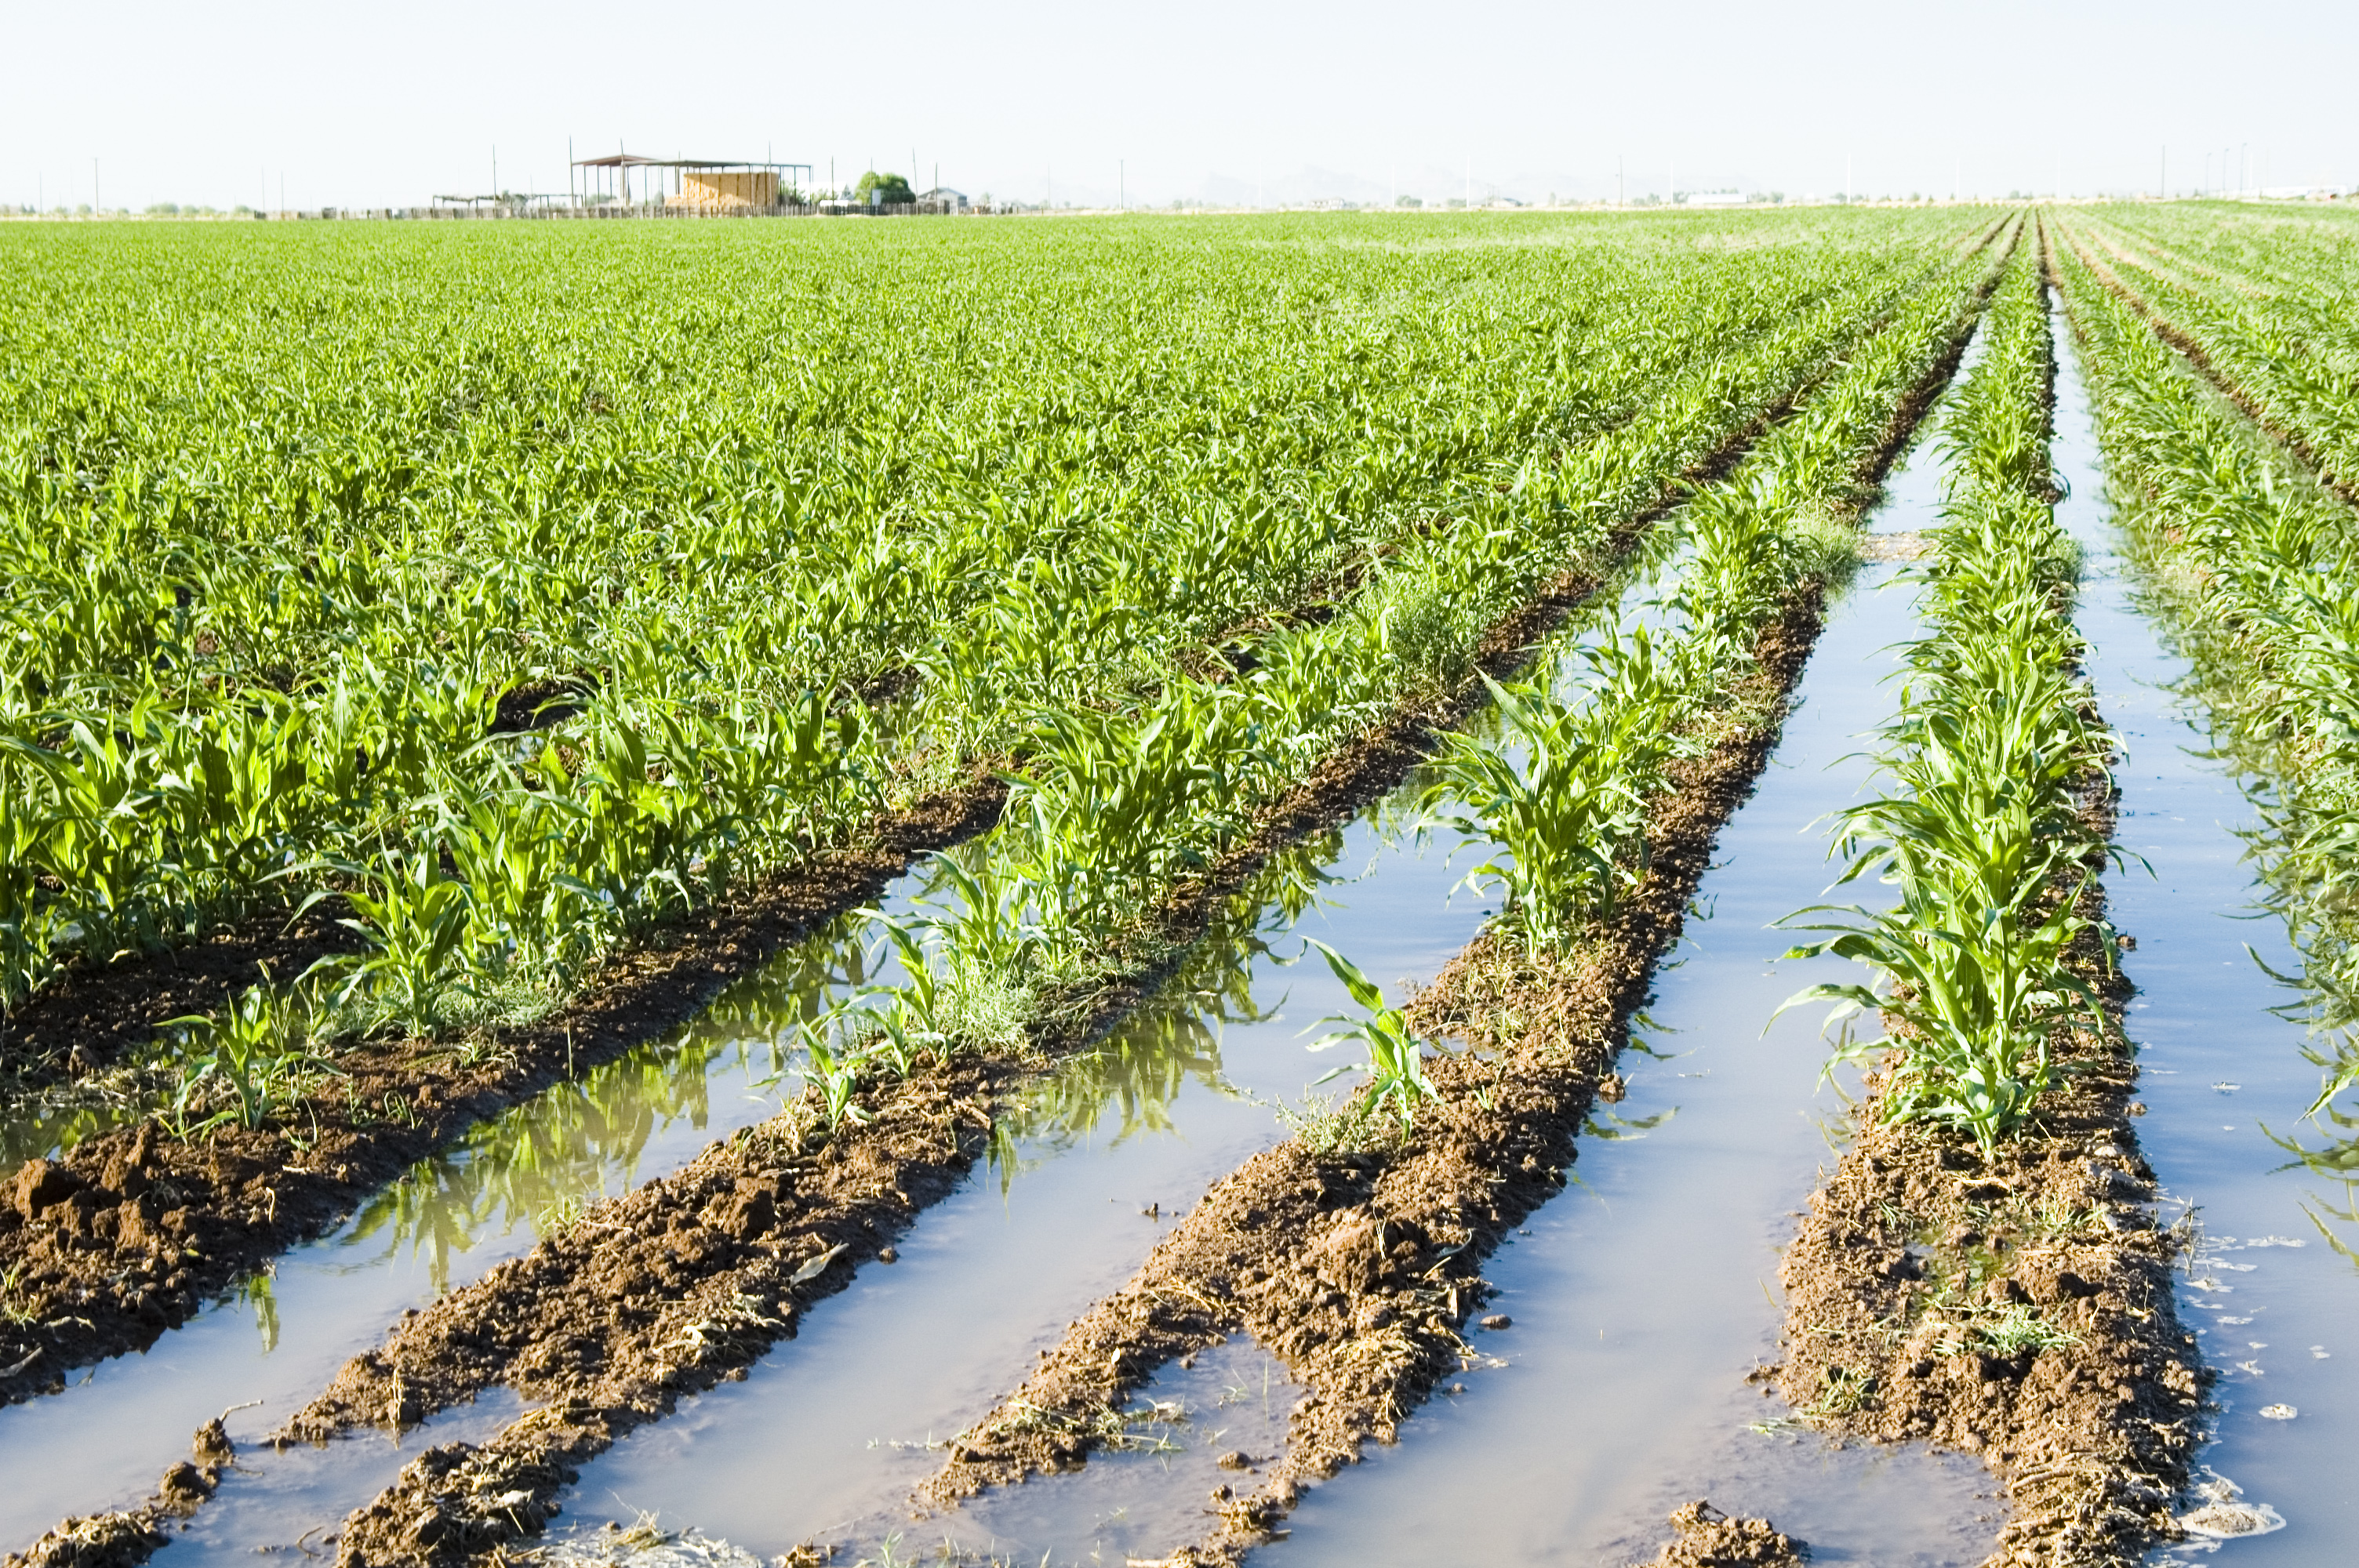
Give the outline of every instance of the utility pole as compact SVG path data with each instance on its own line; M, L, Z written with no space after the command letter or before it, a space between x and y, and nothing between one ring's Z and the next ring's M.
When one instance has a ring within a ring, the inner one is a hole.
M1126 211L1126 160L1118 159L1118 211Z
M1953 182L1952 203L1956 204L1960 199L1962 191L1962 156L1953 160Z
M1847 206L1852 201L1853 168L1853 159L1851 154L1846 154L1846 160L1844 188L1844 201Z
M103 205L100 200L99 175L99 159L93 156L92 160L93 171L93 200L92 205L94 216L103 215Z
M1626 206L1626 196L1625 183L1625 157L1622 155L1617 153L1616 196L1616 204L1617 209Z
M2158 200L2168 201L2168 153L2166 145L2160 149Z

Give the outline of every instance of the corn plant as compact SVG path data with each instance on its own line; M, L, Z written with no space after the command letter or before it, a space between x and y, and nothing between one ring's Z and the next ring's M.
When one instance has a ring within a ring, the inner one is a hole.
M1452 735L1432 767L1426 817L1503 850L1470 871L1464 885L1504 890L1503 922L1533 947L1559 946L1586 920L1610 918L1622 894L1643 879L1645 805L1652 780L1652 751L1663 734L1661 708L1641 704L1610 714L1598 706L1568 704L1538 689L1505 687L1484 676L1498 721L1498 742L1464 734Z
M1314 938L1306 938L1306 946L1320 952L1361 1012L1332 1015L1320 1022L1344 1023L1347 1027L1325 1034L1308 1048L1315 1052L1356 1041L1366 1048L1366 1061L1332 1069L1314 1082L1324 1083L1351 1071L1364 1070L1370 1076L1361 1115L1388 1108L1405 1134L1411 1130L1419 1105L1440 1098L1423 1070L1423 1044L1408 1028L1405 1013L1386 1004L1380 987L1336 950Z
M320 1000L316 989L284 989L270 985L266 972L265 982L245 988L218 1012L176 1018L159 1026L173 1048L172 1066L179 1078L168 1116L178 1137L193 1138L222 1125L259 1129L289 1107L314 1076L332 1069L312 1048Z

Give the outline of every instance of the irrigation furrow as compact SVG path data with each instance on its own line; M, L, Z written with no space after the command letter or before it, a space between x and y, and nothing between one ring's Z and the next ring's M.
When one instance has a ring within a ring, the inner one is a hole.
M2177 1297L2217 1368L2189 1528L2267 1536L2236 1550L2260 1563L2302 1563L2331 1555L2353 1524L2332 1466L2350 1442L2349 1378L2334 1357L2349 1320L2348 1246L2334 1232L2351 1215L2349 1114L2332 1102L2349 1080L2348 932L2334 888L2349 862L2337 825L2346 798L2336 682L2320 680L2349 646L2335 626L2345 596L2348 512L2246 414L2202 385L2142 319L2087 269L2065 269L2064 297L2080 352L2089 463L2103 450L2114 515L2082 528L2093 557L2115 566L2104 587L2119 691L2146 706L2150 765L2125 771L2124 816L2168 888L2128 882L2115 902L2137 904L2142 994L2127 1023L2154 1077L2140 1132L2158 1173L2201 1201ZM2283 920L2281 934L2253 930L2263 914Z

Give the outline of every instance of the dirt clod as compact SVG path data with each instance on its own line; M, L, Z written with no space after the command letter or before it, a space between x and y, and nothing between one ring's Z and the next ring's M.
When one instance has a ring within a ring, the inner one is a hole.
M223 1420L217 1417L197 1429L192 1439L192 1452L198 1463L217 1465L231 1464L234 1457L234 1448L226 1433Z
M1776 1530L1767 1519L1729 1517L1701 1499L1679 1508L1669 1518L1677 1534L1653 1561L1653 1568L1798 1568L1806 1560L1806 1549L1798 1541Z

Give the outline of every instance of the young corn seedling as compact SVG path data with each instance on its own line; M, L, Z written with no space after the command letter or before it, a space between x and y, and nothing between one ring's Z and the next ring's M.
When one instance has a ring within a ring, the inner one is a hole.
M1314 938L1305 938L1308 946L1318 950L1362 1011L1362 1015L1334 1014L1320 1022L1346 1023L1349 1027L1325 1034L1309 1047L1315 1052L1355 1041L1366 1046L1366 1062L1333 1068L1315 1081L1321 1084L1356 1069L1367 1071L1370 1080L1361 1116L1389 1107L1404 1135L1412 1128L1418 1105L1440 1098L1422 1069L1422 1044L1409 1030L1404 1011L1387 1005L1379 987L1335 949Z

